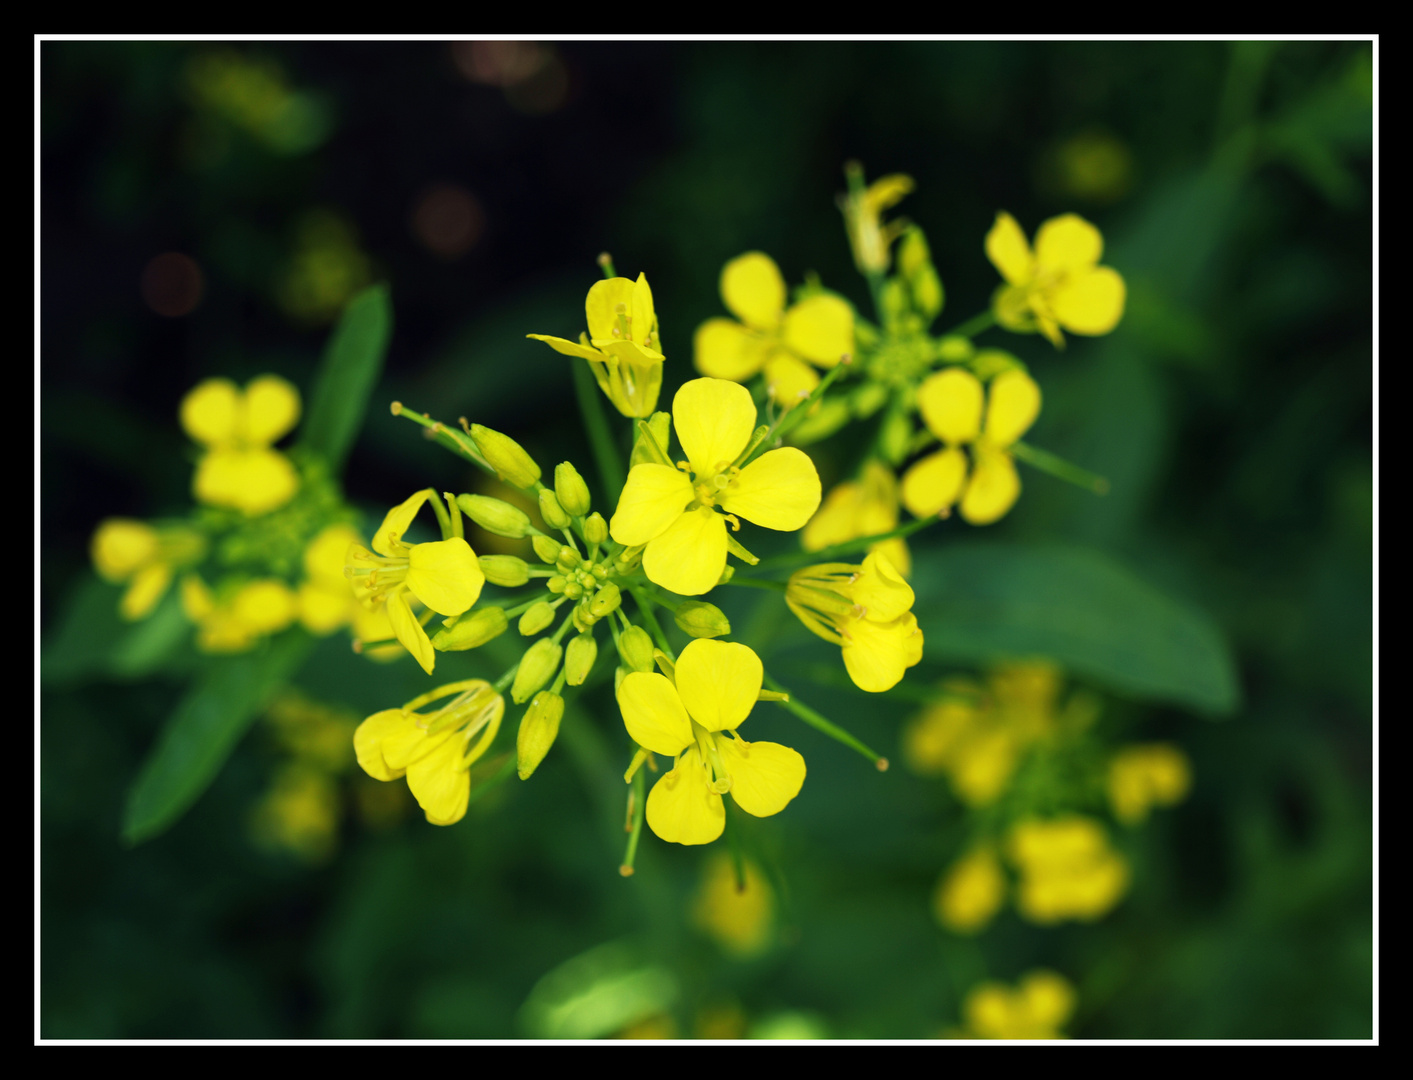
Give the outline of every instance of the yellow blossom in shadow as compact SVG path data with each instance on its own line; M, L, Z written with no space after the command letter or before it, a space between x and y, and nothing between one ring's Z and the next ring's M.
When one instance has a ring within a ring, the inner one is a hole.
M1090 921L1100 918L1117 904L1128 888L1129 870L1125 859L1109 846L1107 834L1100 822L1078 815L1068 815L1050 819L1028 819L1015 823L1007 833L1006 856L1020 872L1015 905L1022 916L1039 924L1051 924L1067 919Z
M198 628L196 643L200 650L212 653L236 653L248 651L261 639L286 629L296 621L298 614L298 597L284 582L277 579L259 579L242 583L228 581L214 593L197 574L189 574L181 582L181 599L184 612Z
M205 552L205 539L195 531L177 526L159 529L135 519L109 518L100 524L91 541L91 557L98 574L110 583L128 585L119 603L120 614L127 620L141 620L151 613L167 592L177 568L198 561Z
M692 905L692 922L726 951L745 959L767 950L771 942L775 907L773 890L756 864L743 859L744 887L739 887L733 861L728 855L718 855L707 861L701 882Z
M302 762L290 762L281 767L270 789L255 806L250 819L251 837L259 846L287 851L306 861L320 863L331 855L335 847L340 816L340 799L337 784L325 771Z
M1171 744L1146 744L1122 747L1111 760L1107 779L1110 802L1116 818L1125 825L1138 825L1146 820L1152 807L1174 805L1186 797L1191 784L1191 770L1188 756L1178 747Z
M1007 883L995 851L989 846L982 844L952 864L940 880L933 899L933 911L942 925L959 934L975 934L986 928L1004 903Z
M299 490L299 477L289 459L271 446L290 431L299 420L301 405L297 388L278 376L266 375L254 379L243 391L227 378L207 379L188 393L181 403L180 420L187 434L206 448L193 479L193 495L203 504L240 510L251 517L267 513L287 504Z
M984 982L969 992L963 1006L967 1030L953 1034L965 1038L1016 1040L1049 1040L1065 1038L1061 1029L1074 1012L1075 990L1065 978L1051 971L1037 970L1026 974L1014 989L997 981Z

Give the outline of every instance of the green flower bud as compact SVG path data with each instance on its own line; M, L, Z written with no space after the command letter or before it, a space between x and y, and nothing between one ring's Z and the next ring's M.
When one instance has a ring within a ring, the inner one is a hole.
M930 263L909 279L909 285L913 299L914 307L930 321L941 311L944 303L944 291L940 278Z
M641 627L633 625L618 637L618 650L624 662L630 670L638 672L651 672L654 668L653 652L654 648L649 634Z
M431 636L433 647L441 651L462 651L478 647L498 636L508 628L508 619L503 608L492 606L471 609L462 615L445 621L445 625Z
M968 338L956 335L946 335L938 341L936 350L938 358L947 362L963 362L971 358L975 351L974 347Z
M521 722L517 736L517 771L520 779L524 780L530 777L546 755L556 739L564 709L563 697L550 691L543 691L535 695Z
M561 506L570 516L581 517L588 514L591 505L589 491L585 482L572 464L566 461L556 465L554 489Z
M487 582L502 587L516 587L526 584L529 579L529 567L523 559L508 555L488 555L479 557L478 561Z
M566 649L565 660L565 672L567 684L574 686L581 685L587 677L597 657L597 643L592 633L582 633L570 640Z
M554 491L549 488L542 488L539 493L539 506L541 517L550 528L557 529L564 529L569 526L571 519L569 515L562 507Z
M608 575L608 568L601 564L596 564L592 567L591 574L597 581L604 581Z
M789 439L792 445L807 445L827 437L849 422L851 415L848 399L841 396L834 396L820 401L815 412L807 417L791 431Z
M522 447L508 436L478 424L472 424L471 436L482 455L502 480L522 489L529 488L540 480L541 469Z
M533 644L524 654L515 675L511 690L512 700L517 704L522 704L545 686L557 671L563 651L561 646L548 638L542 638Z
M879 435L878 445L886 461L896 467L908 454L912 438L912 426L907 416L899 411L890 414L885 420Z
M595 595L590 605L590 611L597 618L603 618L619 607L621 603L620 587L615 584L607 583L601 587Z
M567 580L564 590L564 594L573 599L578 599L583 596L584 592L583 586L576 581L572 580Z
M865 419L871 416L886 403L888 396L888 388L882 382L866 381L859 385L850 396L850 402L855 418Z
M688 600L681 603L674 614L674 620L680 629L695 638L713 638L728 635L731 631L729 620L719 608L710 603L693 600Z
M559 594L563 593L567 584L567 580L564 576L556 574L547 579L546 586L552 593Z
M558 559L563 544L549 536L538 534L532 538L532 546L538 558L545 563L554 564Z
M629 468L644 463L660 463L660 457L656 449L646 442L646 437L639 431L630 458ZM668 412L656 412L647 421L647 425L655 438L657 445L666 451L669 444L668 440L671 418Z
M588 610L587 605L581 603L572 610L571 616L574 627L581 634L589 632L597 620Z
M563 545L555 561L556 566L567 574L581 565L582 560L577 551L568 545Z
M518 625L519 633L523 636L531 636L540 632L550 625L554 618L554 608L548 601L539 601L533 605L522 614Z
M971 360L971 367L974 374L984 382L989 381L1006 370L1019 370L1023 372L1027 370L1024 364L1013 354L1001 349L984 349L977 352Z
M902 317L909 309L908 293L904 283L899 277L892 277L886 280L880 292L880 305L886 321L893 322Z
M591 545L601 545L608 539L608 526L600 513L594 512L587 517L584 523L584 540Z
M511 538L522 538L533 531L530 519L523 511L502 500L488 496L469 494L459 494L455 502L462 512L483 529L494 534Z
M897 266L904 276L911 279L924 269L931 267L930 251L922 230L916 226L911 226L905 231L897 250Z

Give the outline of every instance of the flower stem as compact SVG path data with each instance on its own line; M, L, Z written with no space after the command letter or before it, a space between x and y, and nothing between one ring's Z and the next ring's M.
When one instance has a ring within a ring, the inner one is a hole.
M996 324L994 312L989 309L978 314L952 330L946 336L958 336L970 339Z
M1108 479L1069 462L1051 453L1022 442L1016 442L1009 448L1015 457L1041 470L1098 495L1108 494L1110 483Z
M572 366L576 399L595 460L605 499L612 502L624 486L626 474L621 454L614 440L602 404L598 387L586 364L575 362Z
M870 760L879 771L886 771L889 765L888 760L875 753L868 746L844 729L836 725L808 706L797 700L792 693L789 699L779 702L782 706L808 724L832 738L856 751ZM789 693L782 685L768 675L763 680L769 688L778 692Z

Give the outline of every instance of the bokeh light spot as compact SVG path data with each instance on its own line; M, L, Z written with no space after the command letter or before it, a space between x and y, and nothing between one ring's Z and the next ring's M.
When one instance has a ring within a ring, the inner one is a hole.
M204 277L198 264L186 254L169 252L157 256L148 262L141 274L140 287L143 300L151 310L162 316L175 318L187 315L198 306L204 292Z
M472 193L459 185L444 182L425 190L414 206L411 223L413 234L431 252L445 259L455 259L465 254L478 242L485 228L485 215L480 203Z

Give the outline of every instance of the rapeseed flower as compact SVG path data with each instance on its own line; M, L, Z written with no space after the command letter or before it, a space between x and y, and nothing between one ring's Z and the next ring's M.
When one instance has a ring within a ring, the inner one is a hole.
M975 934L986 928L1004 902L1006 891L1006 880L995 851L983 844L953 863L942 877L934 896L934 911L941 923L949 929L959 934Z
M620 277L598 281L590 288L586 301L587 334L581 333L578 343L552 336L532 334L526 337L543 341L562 354L587 360L600 388L622 415L645 419L654 412L661 386L664 357L651 291L645 276L641 273L636 281Z
M422 505L435 494L426 488L389 511L373 539L372 552L358 544L349 546L346 556L346 572L353 581L354 594L368 607L384 607L394 635L429 675L434 670L435 654L431 641L409 605L408 593L434 612L453 617L471 608L479 597L486 578L473 551L464 539L458 537L420 544L404 544L402 537Z
M769 947L775 906L773 890L758 866L750 860L743 860L743 886L739 887L733 860L727 855L718 855L708 861L692 907L692 922L727 951L741 958L757 955Z
M355 596L344 568L349 547L362 544L362 539L352 527L344 524L335 524L325 528L310 541L302 555L306 578L298 588L300 622L312 635L325 636L351 623L362 606Z
M196 644L202 651L214 653L236 653L249 650L262 638L280 632L293 624L298 616L298 601L294 592L280 579L259 579L239 584L230 582L214 593L197 574L189 574L182 580L181 599L184 612L198 628Z
M915 593L884 554L872 552L861 565L830 563L804 568L791 576L785 593L788 606L813 633L841 647L845 666L854 683L867 692L883 692L898 684L907 669L921 661L924 637L911 610Z
M1050 924L1067 919L1092 921L1104 915L1119 901L1128 887L1129 873L1126 861L1109 846L1106 833L1098 821L1077 815L1069 815L1048 820L1028 819L1013 824L1006 838L1006 854L1021 873L1015 904L1024 917L1036 923Z
M843 356L854 351L853 309L837 295L817 294L786 308L786 284L775 262L762 252L748 252L725 264L719 285L723 303L739 321L713 317L700 325L694 337L694 361L698 371L707 376L743 382L763 370L771 398L787 409L814 390L820 380L809 364L827 368L838 364Z
M504 699L484 680L471 679L449 684L417 697L402 707L379 711L362 722L354 733L354 750L361 768L376 780L389 781L406 776L409 789L431 824L452 825L464 817L469 801L471 765L482 756L494 740L504 714ZM450 696L451 700L429 713L416 711L436 701Z
M1007 282L998 290L992 304L999 324L1018 333L1040 331L1058 349L1065 345L1061 328L1081 335L1101 335L1111 332L1122 317L1126 295L1124 279L1112 268L1098 265L1104 247L1100 230L1074 213L1051 218L1039 227L1033 252L1016 220L1006 212L1000 212L984 243L987 256Z
M119 612L126 620L139 620L150 614L165 594L179 565L197 561L205 550L205 541L197 532L179 527L159 530L139 520L111 517L100 524L91 541L91 555L96 571L106 580L116 584L127 583L127 588L119 602Z
M1110 803L1116 818L1126 825L1137 825L1146 820L1151 808L1156 805L1173 805L1185 798L1191 783L1190 761L1181 749L1171 744L1130 745L1120 749L1111 760L1107 780Z
M613 540L628 547L643 547L642 570L652 582L682 595L702 595L717 584L724 569L728 547L727 522L739 529L737 515L771 530L792 531L803 527L819 506L821 486L812 460L798 448L786 447L768 451L742 469L738 464L752 444L757 412L749 392L740 385L720 379L704 378L686 382L673 399L673 425L688 460L674 467L652 461L636 465L631 470L609 527Z
M1012 1040L1045 1040L1065 1038L1060 1029L1072 1015L1075 1003L1075 993L1069 982L1054 972L1037 969L1024 976L1014 990L1000 982L990 981L977 985L967 996L963 1008L968 1031L956 1033L964 1037Z
M763 684L763 667L757 655L745 645L698 638L687 645L676 662L673 679L654 672L629 672L618 685L617 698L629 736L646 750L674 758L674 768L658 780L646 800L646 821L660 839L689 845L710 843L722 834L726 817L721 795L730 792L738 808L758 818L779 813L799 793L806 775L805 761L796 750L771 742L746 743L735 731L752 710Z
M857 267L862 274L869 277L887 272L890 260L889 250L892 242L906 229L907 222L899 220L884 224L881 219L883 211L892 207L913 190L915 183L907 174L892 174L879 179L860 192L846 196L843 202L846 229Z
M976 376L961 368L950 368L928 377L918 389L918 404L927 428L943 443L943 449L916 462L903 477L901 492L903 504L919 519L947 512L960 499L959 513L972 525L990 524L1005 515L1020 496L1020 479L1009 448L1031 427L1041 409L1040 389L1027 373L1013 368L994 376L988 392ZM962 447L970 446L970 465Z
M302 406L297 388L275 375L264 375L253 380L242 393L228 378L207 379L188 393L181 403L180 418L185 432L207 448L193 478L194 497L204 504L241 510L248 516L261 515L287 504L299 489L299 476L286 456L270 447L297 424Z
M878 459L869 459L864 465L857 480L845 481L834 486L803 530L800 543L805 551L815 551L852 540L886 533L898 528L899 512L898 484L893 472ZM911 557L906 542L901 536L870 545L869 552L882 552L905 578L911 573Z

